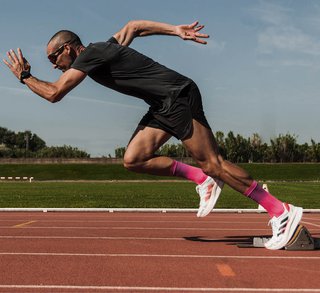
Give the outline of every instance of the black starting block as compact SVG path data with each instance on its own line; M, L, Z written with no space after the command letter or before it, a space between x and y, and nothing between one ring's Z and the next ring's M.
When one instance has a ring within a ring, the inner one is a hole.
M307 228L302 225L298 225L291 239L284 248L285 250L292 251L298 251L313 250L320 249L320 238L313 238ZM269 237L253 237L252 239L252 243L243 243L237 244L238 247L243 248L265 248L264 244L271 238Z

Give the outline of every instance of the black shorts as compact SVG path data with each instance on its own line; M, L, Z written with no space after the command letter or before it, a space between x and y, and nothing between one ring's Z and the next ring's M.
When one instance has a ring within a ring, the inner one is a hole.
M193 127L192 120L194 119L207 128L211 129L205 117L202 104L202 100L200 92L196 84L192 82L181 91L179 95L168 109L164 112L158 112L150 108L149 110L139 123L139 125L146 126L163 130L180 140L184 140L191 137L193 132Z

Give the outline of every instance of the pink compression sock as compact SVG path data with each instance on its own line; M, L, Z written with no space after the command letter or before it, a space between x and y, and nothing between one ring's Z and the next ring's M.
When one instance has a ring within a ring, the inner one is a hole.
M172 165L171 168L171 173L173 176L182 177L192 181L199 185L200 184L204 182L207 178L208 176L199 168L188 165L174 160Z
M265 190L255 181L253 181L250 187L245 191L244 195L252 199L260 205L267 211L270 216L271 217L276 216L274 217L278 217L283 213L284 209L283 203Z

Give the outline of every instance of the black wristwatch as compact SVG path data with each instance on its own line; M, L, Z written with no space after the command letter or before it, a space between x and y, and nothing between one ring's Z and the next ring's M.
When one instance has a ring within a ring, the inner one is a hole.
M25 84L24 79L28 79L27 78L31 77L31 75L30 71L22 71L20 75L20 82L24 84Z

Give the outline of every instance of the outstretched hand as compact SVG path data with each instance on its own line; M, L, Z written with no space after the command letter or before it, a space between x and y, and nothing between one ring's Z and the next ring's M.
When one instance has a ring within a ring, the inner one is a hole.
M3 61L17 78L20 79L20 78L22 71L29 71L30 73L31 67L29 63L23 56L22 52L20 48L18 48L17 51L18 54L16 54L14 50L11 49L7 54L9 61L3 59Z
M207 44L207 42L201 38L209 38L209 35L200 33L198 32L204 28L204 25L198 25L198 23L200 22L196 21L195 22L189 25L178 25L177 28L177 32L178 36L184 40L191 40L195 42L203 44Z

